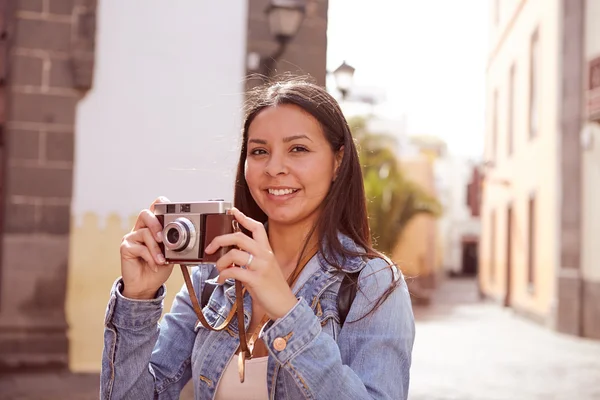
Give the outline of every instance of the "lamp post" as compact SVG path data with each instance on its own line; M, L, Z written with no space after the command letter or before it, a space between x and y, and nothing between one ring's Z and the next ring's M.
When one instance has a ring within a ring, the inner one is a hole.
M352 86L353 79L355 68L347 64L345 60L333 73L336 83L337 88L342 95L342 99L345 100L349 91Z
M288 44L297 33L305 17L306 9L303 1L299 0L271 0L271 2L265 11L267 15L270 33L276 40L278 44L277 48L271 55L261 58L260 66L261 72L264 76L268 77L272 76L278 61L285 51Z

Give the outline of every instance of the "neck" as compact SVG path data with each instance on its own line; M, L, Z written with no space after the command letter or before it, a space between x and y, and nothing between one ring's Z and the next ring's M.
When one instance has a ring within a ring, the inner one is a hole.
M291 272L296 266L307 238L310 233L312 226L312 221L299 224L289 225L284 225L271 222L268 223L268 232L270 245L279 264L284 272ZM318 241L316 230L310 238L303 256L307 256L313 253L317 249Z

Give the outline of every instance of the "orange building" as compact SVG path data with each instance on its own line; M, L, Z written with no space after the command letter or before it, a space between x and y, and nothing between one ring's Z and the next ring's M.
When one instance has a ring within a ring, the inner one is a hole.
M427 215L418 215L410 221L404 230L392 255L393 260L398 263L406 277L414 300L419 303L428 303L431 291L435 288L436 278L440 270L441 263L440 256L441 255L439 241L437 235L437 222L435 217ZM433 158L428 154L419 153L413 156L405 157L401 160L401 166L407 178L418 184L431 194L435 196L435 180L433 164Z
M598 206L598 150L600 111L600 0L554 0L496 1L491 9L490 52L487 73L486 163L482 208L482 234L480 286L484 294L498 302L561 332L600 339L600 275L597 240L600 229Z

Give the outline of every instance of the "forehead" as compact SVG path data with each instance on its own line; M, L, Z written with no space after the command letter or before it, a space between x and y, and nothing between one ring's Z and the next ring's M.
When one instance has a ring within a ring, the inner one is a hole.
M274 137L283 137L296 134L303 134L312 138L314 136L320 136L324 139L322 129L317 119L297 105L284 104L272 107L268 107L260 111L251 123L248 129L248 137L261 137L265 136Z

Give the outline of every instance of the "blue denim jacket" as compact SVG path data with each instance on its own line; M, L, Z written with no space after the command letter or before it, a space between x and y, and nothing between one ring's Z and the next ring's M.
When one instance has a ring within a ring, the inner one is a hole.
M340 328L337 304L337 294L343 276L318 253L304 268L308 272L295 292L298 302L287 315L265 326L260 335L269 352L267 382L270 399L407 399L412 351L415 334L414 319L408 291L403 276L396 268L390 269L384 259L365 260L357 256L346 261L342 269L347 272L360 272L359 288L344 325ZM196 399L212 399L222 374L239 345L237 318L226 330L219 332L209 331L199 323L192 307L185 284L176 296L171 309L159 324L166 287L161 288L155 300L130 300L121 295L121 280L117 279L113 287L106 312L100 395L101 399L178 399L181 389L192 378ZM231 280L216 288L203 313L213 327L223 322L235 300L235 289ZM193 286L199 298L213 265L201 265L192 269ZM401 279L400 286L372 313L362 319L372 308L378 298L388 289L392 279ZM244 299L246 328L251 320L251 298L247 295ZM275 338L284 338L288 344L280 352L272 345ZM342 245L356 250L356 245L348 237L342 237Z

